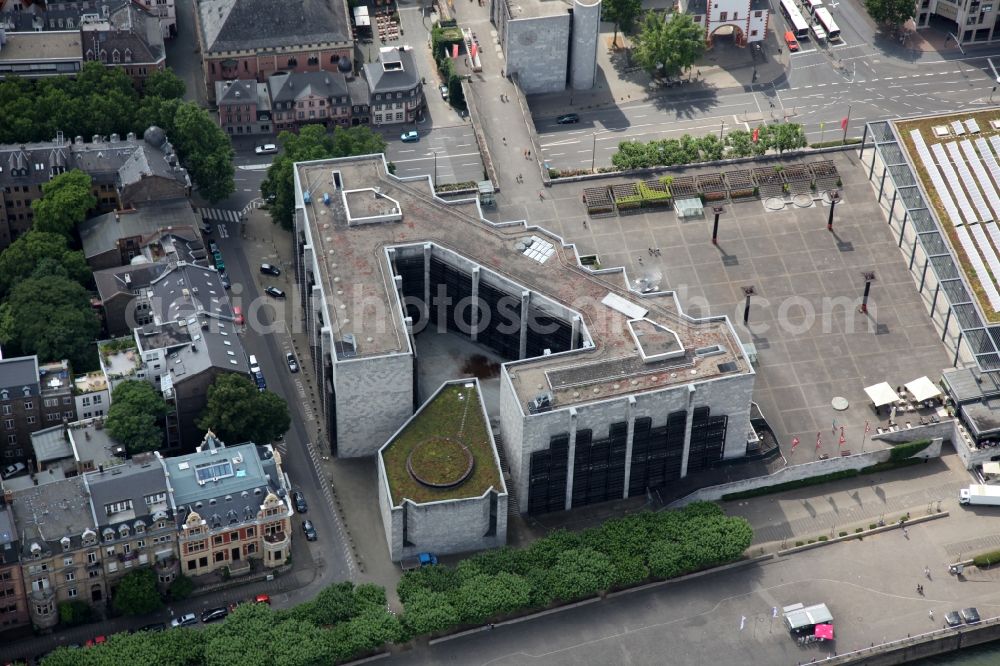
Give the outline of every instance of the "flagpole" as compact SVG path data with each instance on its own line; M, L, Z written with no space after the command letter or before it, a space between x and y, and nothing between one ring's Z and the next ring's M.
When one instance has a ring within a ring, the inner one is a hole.
M852 108L850 104L848 108L848 113L846 118L843 124L843 144L846 145L847 129L849 125Z
M821 139L820 143L822 144L823 143L823 139L825 135L825 123L821 121L820 125L821 133Z

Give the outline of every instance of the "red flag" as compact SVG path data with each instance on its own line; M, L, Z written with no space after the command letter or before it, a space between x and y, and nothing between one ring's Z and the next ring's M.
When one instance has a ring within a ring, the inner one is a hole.
M795 437L793 437L791 444L791 448L793 452L796 447L797 447L800 442L799 438Z
M842 433L840 436L839 441L839 445L842 447L846 441L844 434Z
M868 434L870 431L870 426L868 421L866 421L865 428L865 434Z
M754 143L758 142L759 134L759 128L755 128L752 133L752 140Z
M817 435L816 446L816 450L819 450L821 447L821 433L818 432Z
M846 130L848 125L849 119L848 117L844 117L841 122L841 126L842 130Z

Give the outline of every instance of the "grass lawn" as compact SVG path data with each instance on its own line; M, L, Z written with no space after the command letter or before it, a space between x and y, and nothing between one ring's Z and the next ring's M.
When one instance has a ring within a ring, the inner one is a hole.
M935 138L932 127L939 125L950 125L952 120L975 118L982 132L977 135L965 135L961 136L972 141L979 137L987 138L1000 133L992 129L990 120L1000 118L1000 112L993 110L953 114L909 121L896 121L898 133L913 166L929 199L928 204L933 210L971 287L983 313L991 323L1000 322L1000 313L994 311L976 273L959 241L954 227L950 221L933 184L920 159L909 133L917 128L929 148L936 143L953 141L957 138L951 135L942 139ZM999 276L991 276L995 279Z
M382 453L392 497L392 505L399 505L405 497L417 502L424 502L480 496L490 487L501 490L501 474L494 460L488 426L483 417L483 410L477 390L459 385L449 385L424 407ZM441 489L425 486L412 477L407 469L407 459L415 447L422 442L446 438L460 442L469 448L474 460L474 467L471 475L462 483L454 487Z

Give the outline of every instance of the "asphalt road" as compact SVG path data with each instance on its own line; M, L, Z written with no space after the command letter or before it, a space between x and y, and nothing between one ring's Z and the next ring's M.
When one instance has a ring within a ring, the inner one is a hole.
M462 125L425 130L420 129L421 136L419 142L403 143L398 136L387 137L387 158L396 165L396 175L402 177L422 175L434 175L436 169L437 181L441 184L483 179L483 166L471 125Z

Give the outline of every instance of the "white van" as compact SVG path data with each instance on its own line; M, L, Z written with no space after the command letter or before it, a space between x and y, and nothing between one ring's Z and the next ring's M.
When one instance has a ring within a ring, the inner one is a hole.
M250 373L259 372L260 370L259 365L255 355L250 354L249 359Z

